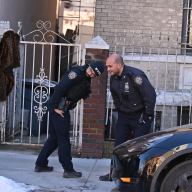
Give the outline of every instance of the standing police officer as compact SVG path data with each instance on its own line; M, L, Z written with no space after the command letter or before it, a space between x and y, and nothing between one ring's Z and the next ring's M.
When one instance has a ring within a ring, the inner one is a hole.
M110 89L114 103L116 109L118 113L118 119L116 125L116 131L115 146L116 146L126 141L130 138L130 134L132 139L146 134L150 132L154 116L154 110L156 99L156 95L155 91L144 72L136 68L124 65L123 59L120 55L116 54L111 54L113 55L109 56L106 62L107 70L111 76L110 81ZM99 179L103 181L107 181L111 179L108 173L107 175L102 176L101 175Z
M49 101L50 123L50 134L41 151L36 161L35 172L48 172L53 171L53 167L48 166L48 158L56 149L58 146L58 151L59 161L64 169L63 178L72 178L81 177L82 173L74 170L72 160L71 154L70 133L70 115L69 111L75 107L78 100L82 99L86 99L90 95L91 91L91 78L98 76L102 74L104 70L104 64L100 61L92 61L89 65L79 66L75 66L73 67L65 73L61 80L57 85L54 90L54 92Z

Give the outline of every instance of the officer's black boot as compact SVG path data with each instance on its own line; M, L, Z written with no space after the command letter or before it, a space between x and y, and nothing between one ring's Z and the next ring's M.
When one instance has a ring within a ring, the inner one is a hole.
M82 173L80 172L78 172L73 169L74 170L68 171L64 171L63 176L65 178L77 178L82 177Z
M53 167L51 166L46 166L48 165L44 166L37 166L36 164L34 171L37 172L49 172L53 171Z
M112 181L111 176L110 178L110 174L105 174L107 175L103 175L99 177L99 180L102 181Z

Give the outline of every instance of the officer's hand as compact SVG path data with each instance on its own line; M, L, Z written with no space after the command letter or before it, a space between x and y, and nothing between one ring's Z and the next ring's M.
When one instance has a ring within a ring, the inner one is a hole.
M143 116L143 120L146 122L151 122L153 119L152 115L144 114Z
M64 111L60 109L54 109L54 111L62 117L64 117Z
M146 124L147 122L151 122L153 118L151 115L145 114L142 113L140 118L139 121L140 124Z

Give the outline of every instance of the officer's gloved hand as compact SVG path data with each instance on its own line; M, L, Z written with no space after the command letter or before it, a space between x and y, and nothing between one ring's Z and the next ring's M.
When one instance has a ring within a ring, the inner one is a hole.
M139 120L140 123L142 124L146 124L147 122L151 122L153 120L153 116L148 114L143 113L142 115L141 113L141 116Z
M153 116L149 114L143 114L143 120L146 122L151 122L153 120Z

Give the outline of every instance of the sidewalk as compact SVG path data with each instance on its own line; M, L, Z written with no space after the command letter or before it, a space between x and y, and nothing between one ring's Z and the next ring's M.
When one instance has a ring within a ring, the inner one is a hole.
M16 182L21 183L27 184L40 187L41 190L36 190L43 192L109 192L114 186L114 182L105 182L99 181L99 176L108 173L110 163L110 159L91 159L77 158L73 158L74 167L77 171L81 171L83 174L83 178L71 179L66 179L62 177L63 171L61 166L58 161L57 155L49 157L49 165L54 166L54 171L49 173L37 173L33 171L35 161L38 155L33 152L19 151L0 151L0 175L13 180Z

